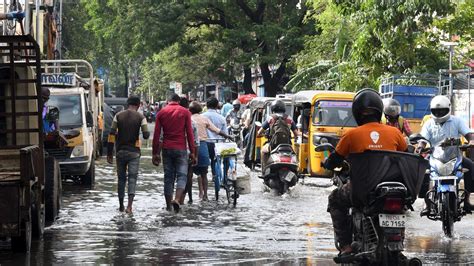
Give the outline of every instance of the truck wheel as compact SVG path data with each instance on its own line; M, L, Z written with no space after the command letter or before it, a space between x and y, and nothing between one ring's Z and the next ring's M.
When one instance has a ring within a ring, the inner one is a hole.
M89 169L83 177L82 175L82 184L89 188L91 188L94 186L95 180L95 160L96 159L92 158L90 167Z
M59 188L61 181L61 177L59 171L59 165L57 161L52 157L48 157L45 161L46 167L45 194L46 216L46 220L49 222L53 222L55 219L59 211L58 206L58 196L60 192Z
M31 210L32 216L32 234L35 238L39 238L43 235L44 231L45 223L45 214L44 207L40 204L39 206L36 202L36 204L32 206Z
M62 195L63 191L62 186L62 177L60 167L58 163L57 166L57 173L58 187L57 204L57 214L58 216L59 212L62 208L63 200Z
M31 195L31 200L30 198L31 204L30 211L32 234L35 238L39 238L43 235L45 224L45 209L44 194L45 196L44 186L41 186L39 182L37 182L32 186Z
M16 252L29 252L31 247L31 239L32 235L31 224L31 220L28 222L22 221L20 225L21 226L20 231L21 229L21 233L20 236L11 238L11 242L12 250Z

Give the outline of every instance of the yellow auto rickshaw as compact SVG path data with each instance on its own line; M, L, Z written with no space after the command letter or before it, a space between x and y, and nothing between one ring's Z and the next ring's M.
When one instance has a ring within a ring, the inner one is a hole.
M307 90L309 91L301 91L293 95L292 100L294 117L296 118L297 127L302 135L298 140L296 146L299 162L299 173L305 175L315 177L331 177L331 172L321 167L321 163L329 156L329 152L319 152L315 151L315 147L320 144L329 142L335 146L343 133L352 128L357 126L356 122L352 115L352 101L355 94L350 92Z
M255 166L260 164L260 151L262 146L266 141L265 137L260 137L256 134L259 129L261 124L266 120L266 116L265 112L266 106L270 104L275 98L271 97L256 97L251 100L248 107L251 109L252 120L248 135L245 157L244 162L247 166L253 169Z

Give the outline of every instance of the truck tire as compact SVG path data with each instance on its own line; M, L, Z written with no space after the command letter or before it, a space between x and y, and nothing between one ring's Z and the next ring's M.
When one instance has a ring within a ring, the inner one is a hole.
M13 251L18 252L29 252L31 248L32 228L31 229L32 224L31 219L29 219L28 220L30 221L22 221L20 225L20 229L21 231L20 236L15 237L11 237L11 246ZM30 211L30 217L31 218L31 209Z
M89 169L83 177L82 175L82 184L89 188L93 188L95 181L95 160L96 159L92 158L90 167Z
M32 236L38 239L43 235L45 226L45 213L44 209L40 204L39 208L36 204L31 208L32 218L32 223L31 221L32 227Z
M60 196L60 189L61 177L59 171L59 165L57 161L56 161L54 157L47 157L45 160L46 177L45 182L45 195L46 217L46 222L53 222L57 216L59 212L59 205L58 200Z
M59 215L59 211L62 209L63 201L62 192L63 194L62 183L62 177L60 167L58 163L57 166L57 173L58 187L57 204L57 210Z

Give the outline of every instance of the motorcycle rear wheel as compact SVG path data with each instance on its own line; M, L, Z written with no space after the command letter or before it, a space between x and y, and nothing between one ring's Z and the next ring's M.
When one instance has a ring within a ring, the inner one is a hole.
M454 216L450 201L452 200L452 199L449 192L445 192L441 194L442 210L441 209L442 226L444 234L448 237L451 238L453 234L454 220Z

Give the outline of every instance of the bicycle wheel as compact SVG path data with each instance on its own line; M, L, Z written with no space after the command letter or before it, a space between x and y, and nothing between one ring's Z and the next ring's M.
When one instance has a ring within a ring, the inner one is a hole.
M223 181L222 183L226 192L227 199L229 204L231 203L231 194L228 177L229 162L229 158L224 158L223 161Z

